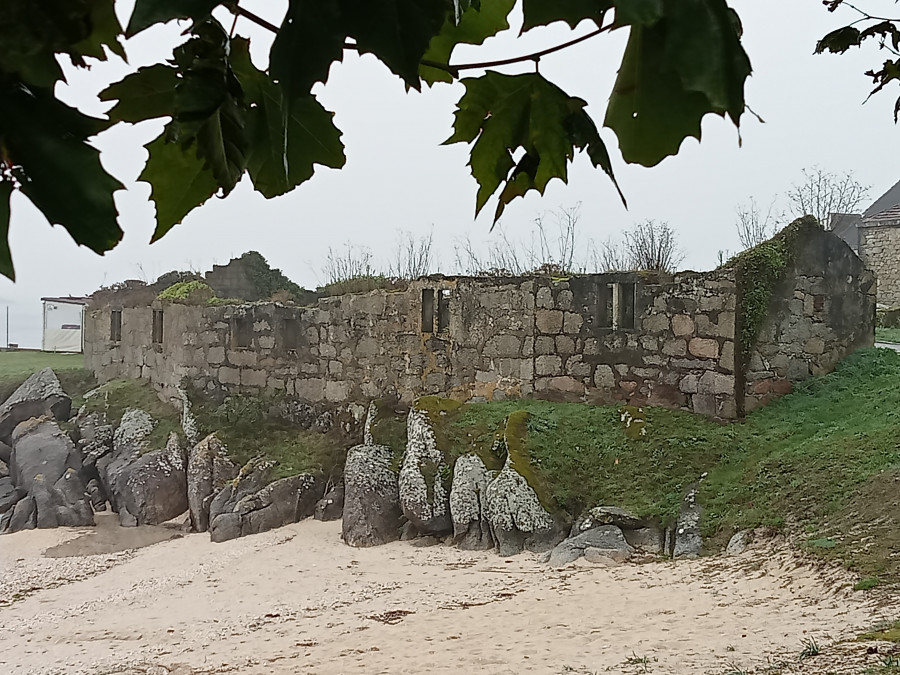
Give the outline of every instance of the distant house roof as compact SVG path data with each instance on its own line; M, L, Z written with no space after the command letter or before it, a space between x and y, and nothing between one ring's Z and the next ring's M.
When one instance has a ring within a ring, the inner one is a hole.
M64 297L42 297L40 301L47 302L54 302L70 304L75 304L86 305L90 302L91 298L78 296L66 296Z
M864 221L877 220L895 220L900 219L900 181L894 185L878 199L863 213L862 218Z
M859 241L859 232L858 228L862 221L862 216L859 214L831 214L830 218L829 229L849 245L854 251L858 251Z

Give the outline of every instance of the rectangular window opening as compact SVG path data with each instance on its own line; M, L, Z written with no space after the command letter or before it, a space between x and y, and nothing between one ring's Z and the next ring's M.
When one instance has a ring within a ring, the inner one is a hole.
M122 319L122 310L112 310L110 316L110 340L116 342L121 341Z
M232 343L235 348L242 349L246 349L252 347L253 328L252 319L245 317L234 317L232 321Z
M295 318L288 318L283 320L282 333L282 344L285 351L295 351L299 349L300 345L300 321Z
M438 297L438 333L444 333L449 330L450 320L450 309L449 305L450 299L450 291L447 289L440 289Z
M422 289L422 306L421 329L422 333L434 333L435 300L433 289Z
M635 283L620 283L619 288L621 298L619 305L620 311L619 315L618 328L626 330L631 330L635 328Z
M163 309L154 309L152 319L152 342L155 344L162 344L163 340L163 332L164 328L163 319Z

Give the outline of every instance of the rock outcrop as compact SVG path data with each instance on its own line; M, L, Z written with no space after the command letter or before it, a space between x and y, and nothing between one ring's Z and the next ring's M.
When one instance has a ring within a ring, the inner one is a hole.
M443 454L437 447L434 433L426 413L414 408L409 411L407 426L407 444L399 474L399 491L400 503L403 514L421 535L439 535L448 533L452 528L449 503L449 486L445 486L445 477L450 471Z
M490 524L486 515L486 493L491 477L483 462L476 454L460 456L455 463L450 498L450 508L453 525L453 541L461 550L488 550L494 548L495 544Z
M209 508L210 526L219 515L232 512L237 503L243 498L256 493L269 483L273 463L259 458L254 458L241 468L236 478L226 484L224 488L214 495Z
M504 467L495 479L487 486L485 515L490 525L501 556L513 555L525 550L539 553L548 551L564 538L563 528L549 512L543 507L535 491L528 482L513 466L511 460L507 457Z
M697 499L697 485L693 485L688 490L682 502L682 507L675 526L674 541L672 552L673 558L685 557L692 558L700 555L702 544L700 529L700 524L702 509Z
M323 484L311 474L300 474L273 482L256 492L240 498L229 510L219 514L212 520L210 528L211 540L215 542L221 542L247 535L256 534L294 523L312 515L317 501L321 498L323 491Z
M111 452L105 454L96 460L96 469L100 483L114 511L119 513L120 524L133 526L137 523L124 507L124 496L127 489L126 485L130 465L138 459L146 449L148 438L155 425L153 418L143 410L127 409L113 435Z
M186 453L174 431L169 437L165 448L145 453L126 466L117 483L120 524L157 525L176 517L188 510L186 470Z
M36 475L42 475L45 483L51 486L70 469L81 471L81 460L71 439L61 430L56 422L48 418L43 417L28 420L19 424L12 434L13 448L10 461L10 475L15 485L27 493L31 493Z
M46 368L31 375L0 407L0 441L8 444L17 424L32 418L45 417L63 421L68 420L71 410L71 399L65 392L52 369Z
M225 488L226 484L237 476L238 468L226 457L226 448L215 434L211 434L192 447L189 453L187 468L187 495L192 529L197 532L206 532L209 528L210 507L213 497Z
M627 542L620 527L613 525L599 525L560 542L552 551L549 557L549 564L554 567L562 567L576 560L584 555L587 550L591 550L594 557L605 557L617 562L623 562L631 557L632 549Z
M321 521L329 521L340 520L343 514L344 500L344 489L343 485L338 485L333 487L325 493L322 499L317 502L314 513L315 519Z
M349 546L364 547L379 545L398 539L402 522L397 476L391 468L392 456L390 448L378 445L358 445L348 451L344 474L345 495L342 522L342 538Z

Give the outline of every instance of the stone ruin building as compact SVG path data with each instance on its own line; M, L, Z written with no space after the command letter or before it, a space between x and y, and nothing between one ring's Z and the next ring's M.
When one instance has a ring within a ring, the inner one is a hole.
M124 377L146 379L166 398L186 382L211 393L272 391L315 405L344 404L394 396L406 402L430 393L468 401L525 397L597 403L623 402L680 408L712 417L734 419L784 393L806 377L829 372L845 355L874 342L875 278L843 240L805 219L792 225L790 245L775 240L786 262L768 288L758 277L758 258L744 256L714 271L670 274L628 272L565 277L426 277L398 287L330 296L308 294L300 303L263 301L213 305L162 300L156 296L172 279L152 285L128 284L96 293L85 315L85 361L101 381ZM231 285L222 295L238 295L239 260L206 275L212 290L226 277Z
M847 243L860 257L865 265L878 276L878 304L896 307L900 305L900 232L900 181L878 198L863 214L831 214L830 229Z

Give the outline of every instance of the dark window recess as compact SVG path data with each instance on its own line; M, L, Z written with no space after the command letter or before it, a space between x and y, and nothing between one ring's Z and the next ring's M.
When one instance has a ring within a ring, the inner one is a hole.
M110 340L117 342L121 340L122 320L122 310L112 310L110 317Z
M435 298L433 289L422 289L422 312L421 329L422 333L434 333Z
M152 319L152 342L155 344L162 344L164 332L163 314L163 310L159 309L154 309Z
M620 302L619 300L618 328L628 330L635 328L635 283L619 283Z
M285 351L296 351L300 346L300 323L298 319L290 318L283 321L282 336L282 344Z
M449 331L450 319L450 309L449 305L450 301L450 291L446 289L439 290L438 299L438 332L441 333Z
M234 317L232 321L232 345L236 348L250 348L252 345L253 329L252 320L247 317Z
M615 284L607 284L601 283L596 286L597 296L597 328L613 328L613 300L615 288Z

